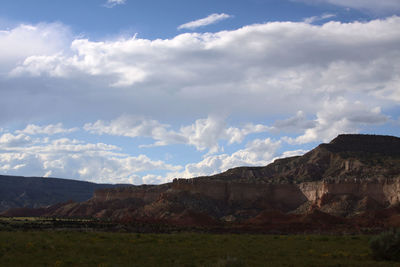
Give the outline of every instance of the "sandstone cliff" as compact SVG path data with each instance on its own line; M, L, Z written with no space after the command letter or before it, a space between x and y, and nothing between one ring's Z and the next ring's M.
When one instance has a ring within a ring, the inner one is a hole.
M393 207L400 203L400 138L388 136L360 135L340 135L329 143L320 145L303 156L280 159L264 167L242 167L231 169L223 173L211 176L188 179L176 179L171 183L160 185L149 185L97 190L91 200L80 203L69 203L57 207L49 211L43 211L43 215L72 216L88 216L130 221L135 220L145 220L162 221L177 224L184 222L201 222L208 223L226 221L248 222L264 220L273 211L285 214L282 218L294 218L308 220L295 214L309 214L322 217L321 212L343 217L354 218L363 214ZM325 216L328 222L332 218ZM318 209L320 213L314 213Z

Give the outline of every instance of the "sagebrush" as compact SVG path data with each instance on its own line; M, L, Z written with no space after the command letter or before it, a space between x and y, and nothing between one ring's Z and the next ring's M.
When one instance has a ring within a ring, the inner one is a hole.
M376 236L370 240L369 244L372 251L373 257L378 260L385 260L400 261L400 230L389 230L391 231L384 232L377 236Z

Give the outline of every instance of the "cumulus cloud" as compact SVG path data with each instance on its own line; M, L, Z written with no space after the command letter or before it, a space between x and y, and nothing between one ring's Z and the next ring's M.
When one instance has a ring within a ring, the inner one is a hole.
M173 177L191 177L216 173L234 167L242 165L264 165L272 159L280 145L280 141L274 141L269 138L265 139L256 139L247 143L246 147L231 154L206 155L202 161L186 165L183 171L181 166L171 165L159 160L157 161L152 160L145 155L132 156L121 152L121 148L116 146L102 143L90 143L76 139L64 138L51 139L47 137L34 139L25 133L42 134L44 126L39 129L32 127L27 127L15 134L5 133L0 136L0 171L7 174L30 175L81 179L95 182L122 183L132 183L136 184L169 182ZM194 141L189 141L201 147L201 145L208 146L208 141L213 147L214 141L209 141L220 138L212 134L208 136L206 127L216 130L211 125L213 120L203 119L190 126L186 126ZM233 135L226 137L228 141L239 140L237 135L246 134L253 131L266 130L260 125L252 127L247 125L241 129L230 127L221 132L237 132ZM152 133L152 130L136 129L134 131L127 129L127 136L133 137ZM114 122L113 127L103 129L103 133L118 134L125 129L117 129ZM167 175L155 175L150 172L162 170L167 171ZM153 121L153 125L162 125Z
M49 56L64 50L69 45L66 45L72 38L69 28L62 24L58 23L40 23L35 25L22 24L12 29L4 30L0 29L0 72L7 72L11 68L25 60L28 56L37 55Z
M226 140L230 144L237 143L241 143L246 136L250 134L255 133L265 132L270 128L267 126L259 124L255 125L250 123L242 128L232 127L227 127L226 123L222 118L210 116L206 119L199 119L193 124L189 126L185 126L180 129L181 134L187 138L189 144L195 145L197 149L202 150L209 149L212 154L220 150L218 143L221 140Z
M107 0L107 1L104 5L105 7L110 8L111 8L118 5L122 5L126 3L126 0Z
M58 123L56 124L52 124L43 126L39 126L34 124L30 124L25 127L25 129L21 130L17 130L16 133L22 134L33 135L37 135L41 134L48 135L61 134L70 133L74 132L78 130L76 127L68 129L64 128L62 123Z
M230 155L228 154L210 155L205 157L202 161L195 163L187 164L183 172L173 172L168 174L168 177L177 177L188 178L207 175L210 175L225 171L231 168L241 166L262 166L271 162L276 155L276 153L281 144L281 141L275 141L269 138L265 139L255 139L248 143L245 148L235 152Z
M178 131L172 130L170 125L166 124L162 124L158 121L135 116L127 116L125 115L109 122L99 120L94 123L88 123L84 125L84 129L89 132L95 134L105 134L117 136L136 137L149 137L157 141L149 146L164 146L172 144L185 144L195 146L197 150L202 151L208 149L211 154L220 151L219 141L224 140L228 142L228 144L241 143L246 136L253 133L259 133L269 131L269 126L249 123L242 128L232 127L227 127L226 123L221 117L215 116L210 116L205 119L198 119L193 124L185 126L181 126Z
M225 99L224 109L229 113L243 111L266 112L284 108L310 109L306 99L317 97L322 94L343 94L350 90L354 92L388 98L399 94L396 86L400 59L400 34L398 30L400 18L394 17L362 23L358 22L351 23L329 22L320 26L289 22L278 22L247 26L237 30L202 34L195 33L179 35L172 39L152 40L134 38L110 42L94 42L87 40L74 40L71 47L72 56L64 53L47 56L30 56L12 72L19 77L29 74L35 77L41 76L60 77L76 80L91 79L90 85L104 87L104 83L116 87L130 88L130 90L118 91L119 108L126 97L134 97L135 105L125 106L130 110L140 107L146 108L142 103L151 103L153 94L161 95L165 106L169 106L171 111L197 110L203 107L211 107L212 111L222 110L218 99ZM98 81L93 77L100 77Z
M204 18L193 21L183 24L179 26L178 27L179 30L186 29L188 29L193 30L197 28L206 26L208 25L217 23L221 21L232 17L233 16L223 13L217 14L219 13L214 13Z
M123 46L128 43L124 42L106 43L95 43L89 42L86 38L72 41L71 50L77 52L77 55L71 57L58 53L50 56L36 55L26 58L23 64L14 69L10 73L11 76L19 76L27 73L33 76L40 76L45 73L53 77L66 78L73 76L79 75L79 73L85 73L92 76L104 75L108 76L113 74L117 78L115 82L110 83L111 86L122 87L131 85L142 81L147 77L146 72L139 67L126 62L121 61L120 55L114 55L124 50ZM134 42L135 38L130 40ZM133 49L131 52L136 53Z
M304 134L294 138L283 138L288 142L294 144L300 144L318 141L328 142L339 134L348 133L357 133L363 125L373 125L382 124L388 121L389 117L381 113L381 108L379 107L369 108L360 102L356 102L352 103L343 98L340 98L334 101L325 101L323 110L317 113L317 117L312 126L304 131Z
M4 90L0 103L2 110L0 120L15 120L16 115L24 119L39 115L75 118L85 114L91 118L118 117L121 113L142 114L155 118L168 116L177 120L182 117L191 118L205 117L211 114L225 114L232 116L252 117L256 114L266 114L270 116L296 113L299 109L312 116L322 107L325 98L333 99L339 96L363 99L364 103L372 107L380 104L381 99L387 100L386 107L395 106L400 102L400 90L398 86L400 69L400 17L392 17L388 19L349 23L331 22L320 25L290 22L277 22L246 26L237 30L203 34L195 33L181 34L171 39L152 40L135 38L98 42L82 39L74 40L66 50L51 54L34 53L14 68L12 78L0 79L0 85ZM24 105L16 111L17 105ZM50 105L53 112L47 112Z
M15 135L10 133L6 133L0 136L0 148L3 147L3 148L23 146L23 145L30 144L33 142L32 138L28 136L23 134L19 134Z
M0 172L8 174L13 174L33 176L49 176L65 178L72 178L105 183L132 183L139 184L143 183L142 177L138 173L164 170L171 171L177 171L181 169L181 166L176 166L160 161L156 161L152 160L145 155L132 156L121 152L119 147L112 145L101 143L90 143L74 139L64 138L49 140L48 138L40 139L33 139L27 135L21 134L15 135L10 133L6 133L0 136Z
M133 116L123 115L114 120L108 122L101 120L99 120L94 123L87 123L84 125L84 129L89 132L93 134L97 134L101 135L104 134L118 136L124 136L133 138L138 137L149 137L157 141L159 145L173 144L180 143L186 143L187 139L182 135L171 130L169 131L170 125L166 124L162 124L158 121L137 116Z

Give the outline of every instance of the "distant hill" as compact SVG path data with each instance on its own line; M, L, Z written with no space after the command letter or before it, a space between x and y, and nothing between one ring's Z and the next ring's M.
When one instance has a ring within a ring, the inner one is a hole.
M0 175L0 212L12 208L20 208L24 207L29 208L35 208L44 207L62 202L66 202L70 200L77 202L85 201L91 198L95 190L100 189L125 186L123 185L99 184L68 179L48 178L34 177L8 176Z

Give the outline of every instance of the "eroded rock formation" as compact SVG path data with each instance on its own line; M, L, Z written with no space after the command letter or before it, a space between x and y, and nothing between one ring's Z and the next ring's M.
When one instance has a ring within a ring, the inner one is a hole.
M264 167L242 167L231 169L223 173L211 176L188 179L174 179L172 183L97 190L91 200L80 203L68 203L43 212L44 215L71 216L88 216L128 221L137 220L145 220L162 221L176 224L199 221L209 223L225 221L234 222L257 222L268 221L268 214L285 214L280 217L302 220L309 220L313 215L330 219L323 214L352 218L371 212L394 207L400 203L400 138L389 136L357 135L340 135L328 144L322 144L302 156L280 159ZM305 219L299 214L312 214Z

